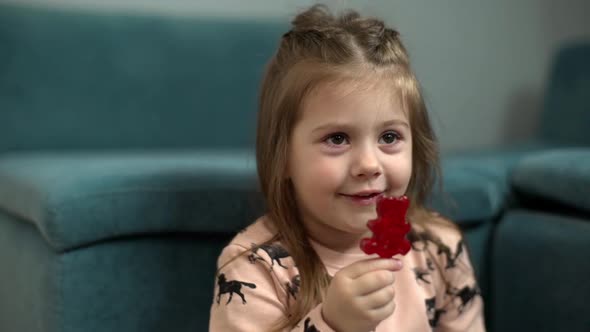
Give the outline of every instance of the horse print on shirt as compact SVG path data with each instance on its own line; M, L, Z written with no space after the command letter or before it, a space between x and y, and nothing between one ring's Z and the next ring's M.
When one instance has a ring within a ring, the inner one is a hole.
M428 269L428 270L433 271L435 271L435 267L433 261L429 258L427 258L426 261Z
M446 310L440 309L436 309L435 306L435 297L431 297L433 298L426 299L425 301L428 319L429 319L429 323L431 327L436 327L440 318L440 316L446 312Z
M439 254L444 253L447 257L447 264L445 268L447 269L452 268L456 266L456 262L463 250L464 245L462 240L459 240L456 246L455 254L453 255L449 247L445 245L443 246L445 247L439 246L438 253Z
M444 254L447 259L447 263L445 269L452 268L456 266L456 262L459 257L463 251L464 244L462 240L458 241L455 252L453 255L451 248L444 243L441 239L430 232L422 232L410 231L408 234L408 239L411 243L412 249L418 251L423 251L427 249L429 245L429 242L434 244L437 248L437 255Z
M293 299L296 299L296 296L299 290L301 283L300 275L297 275L292 278L290 282L285 283L285 285L287 290L287 294L288 300L287 298L288 301L289 297L293 297Z
M447 290L447 294L454 296L460 299L461 303L458 308L459 313L462 313L465 308L476 296L481 295L481 292L478 286L474 284L474 287L465 286L461 289L453 288Z
M288 268L282 264L281 259L289 257L290 255L281 245L277 244L272 244L268 245L268 244L257 245L253 243L252 246L252 254L249 255L248 258L251 263L255 263L257 259L258 260L265 260L257 253L259 248L260 249L264 250L271 259L271 270L272 270L276 261L278 265L286 269Z
M418 232L414 229L411 229L407 234L407 238L410 243L413 250L418 251L423 251L428 248L428 244L425 239L422 238L425 233L423 232Z
M418 267L414 268L413 267L414 274L415 272L416 281L421 281L426 283L428 284L432 283L428 280L424 278L427 276L430 276L430 272L429 270Z
M218 274L218 286L219 288L217 298L217 303L219 306L221 295L229 292L229 297L226 305L230 303L232 299L234 293L241 297L243 305L247 303L244 295L241 291L242 285L251 288L256 288L256 284L233 280L227 281L224 273Z
M320 332L312 323L310 326L310 322L311 320L309 317L305 320L304 325L304 332Z

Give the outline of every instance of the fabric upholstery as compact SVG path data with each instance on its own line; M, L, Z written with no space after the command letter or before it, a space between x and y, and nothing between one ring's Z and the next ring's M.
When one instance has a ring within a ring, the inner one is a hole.
M126 14L113 11L69 10L18 5L0 4L0 108L2 112L0 124L0 151L30 149L235 147L253 147L259 82L265 66L287 26L273 21L243 20L149 14Z
M490 219L498 215L503 207L504 201L506 194L504 184L498 181L476 173L462 167L445 167L443 170L443 186L441 192L437 186L435 186L435 191L429 201L429 206L446 217L460 224L480 223Z
M523 195L537 197L553 201L586 211L590 211L590 149L562 149L544 152L529 156L523 159L515 169L512 175L512 181L515 188Z
M590 274L590 261L587 256L590 251L590 224L587 220L559 215L552 215L530 210L513 210L506 215L498 226L494 240L491 270L492 289L493 295L489 304L492 308L493 330L506 332L517 331L587 331L590 324L587 295L590 294L590 284L587 279Z
M494 225L493 219L479 224L469 224L467 225L461 224L468 250L476 275L477 281L481 291L482 296L484 300L484 312L486 319L486 326L490 326L490 323L493 318L490 314L490 307L488 304L493 296L490 290L490 259L493 235Z
M239 150L223 151L95 153L66 153L58 154L36 153L4 155L0 157L0 208L36 225L49 244L56 250L63 250L110 238L147 233L170 232L235 232L261 214L262 210L261 197L256 188L255 164L250 152Z
M0 330L5 331L49 332L60 331L56 328L61 315L68 309L57 305L57 301L60 296L58 281L60 277L59 257L44 240L34 225L17 220L12 216L6 214L0 210Z
M484 149L477 151L458 153L445 153L442 158L442 192L438 191L438 184L435 188L431 206L460 224L478 223L498 217L502 210L509 206L512 202L510 183L510 175L513 169L521 159L531 154L551 148L563 147L564 145L540 142L531 142L509 148L497 149Z
M222 246L230 239L230 235L198 233L145 235L115 239L57 254L46 243L30 224L19 221L0 213L0 261L11 266L0 274L0 325L4 331L51 332L91 332L114 331L139 332L174 331L207 331L213 289L216 259Z
M548 141L577 145L590 146L590 133L589 129L590 119L590 102L587 97L590 89L590 43L586 40L576 40L560 48L553 60L551 71L549 75L548 86L545 96L543 113L541 119L540 132L537 136Z
M53 9L0 3L0 285L0 331L54 332L103 331L206 331L214 283L215 261L219 250L235 232L262 212L252 153L258 85L266 63L288 25L265 21ZM498 331L586 331L589 324L584 294L590 294L588 256L590 218L568 216L573 208L588 212L588 152L563 151L532 155L543 148L590 144L587 95L589 84L588 46L580 43L566 47L556 58L550 77L539 133L526 145L444 157L442 192L431 197L430 205L462 227L486 302L487 321ZM555 215L514 209L513 189L523 194L561 202L566 209Z
M491 221L480 224L473 227L467 227L462 229L465 239L466 239L468 251L478 279L482 288L487 288L486 284L487 282L489 272L487 267L489 262L487 261L490 253L490 242L491 240L493 223Z

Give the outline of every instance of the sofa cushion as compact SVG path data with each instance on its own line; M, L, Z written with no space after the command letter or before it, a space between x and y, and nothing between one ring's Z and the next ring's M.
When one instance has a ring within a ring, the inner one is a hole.
M573 148L571 149L559 149L531 155L523 159L515 168L512 177L512 184L520 194L549 200L586 211L590 211L590 148Z
M528 147L522 149L506 151L490 151L486 153L466 153L444 156L442 164L442 193L437 184L430 203L431 207L446 216L463 225L472 225L498 216L509 199L509 173L514 164L524 155L534 148Z
M117 241L107 241L63 253L54 252L31 224L16 220L0 212L0 262L4 268L0 274L0 331L7 332L94 332L104 331L147 332L166 331L183 332L208 330L209 311L212 301L217 258L223 247L234 235L218 234L172 234L152 236L140 236Z
M505 207L511 205L512 195L510 188L510 176L513 169L523 157L549 149L564 148L564 144L541 141L533 141L508 147L451 153L446 153L443 158L442 166L443 174L443 193L437 193L433 198L433 207L456 221L460 224L469 225L491 218L497 217Z
M590 44L587 38L573 40L559 49L553 60L549 76L548 85L544 100L544 108L540 118L539 136L547 140L569 144L590 145L590 132L587 127L590 122L590 104L587 97L590 91Z
M429 203L430 207L446 217L462 225L475 224L488 220L498 214L503 204L503 195L500 187L497 182L464 169L448 169L444 170L444 184L442 193L436 190Z
M288 30L287 21L175 15L162 13L98 11L75 6L64 8L57 6L32 6L26 3L0 1L0 109L2 113L0 124L0 152L12 149L56 149L183 148L254 147L258 88L266 63L272 55L283 33Z
M114 237L157 232L234 232L252 221L261 211L260 196L257 192L255 165L251 152L240 150L230 150L225 152L203 151L182 152L68 153L57 154L45 153L11 154L0 157L0 209L35 224L50 245L58 251Z
M502 218L498 225L494 236L493 253L491 257L491 301L487 303L491 308L494 331L587 331L590 326L590 315L581 313L588 313L588 296L590 289L588 278L590 274L590 261L587 256L590 251L590 223L585 219L543 213L531 210L517 210L513 209Z
M525 156L547 150L547 149L564 147L563 144L548 143L543 141L533 141L508 147L504 147L489 149L480 149L472 151L466 151L458 153L452 153L446 154L443 162L444 168L462 168L496 181L503 186L502 191L509 191L509 182L510 174L514 166Z

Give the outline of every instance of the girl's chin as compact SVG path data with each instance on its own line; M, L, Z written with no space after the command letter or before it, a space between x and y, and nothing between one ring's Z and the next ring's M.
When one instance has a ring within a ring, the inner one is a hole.
M348 228L344 231L347 233L352 237L359 237L357 238L369 237L372 235L371 231L367 228L366 223L361 226L355 225Z

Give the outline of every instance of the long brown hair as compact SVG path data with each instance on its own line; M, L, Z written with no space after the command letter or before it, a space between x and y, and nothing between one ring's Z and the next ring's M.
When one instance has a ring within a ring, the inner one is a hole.
M355 73L378 75L391 82L401 97L404 109L409 115L413 144L412 159L413 169L407 192L412 204L409 214L409 220L416 225L431 222L424 204L433 186L435 176L440 173L437 142L429 118L418 81L412 72L408 55L397 31L385 26L383 21L373 18L363 18L356 12L350 11L335 17L322 5L315 5L296 16L292 22L292 29L283 35L276 53L270 61L261 85L256 144L257 169L262 192L267 204L267 219L278 232L274 240L278 239L287 247L299 270L301 281L300 296L293 308L289 308L289 315L277 323L277 330L295 326L310 310L322 301L324 293L329 284L329 277L323 264L307 239L303 224L300 219L292 185L286 174L289 157L289 139L299 116L305 98L321 84L354 78Z

